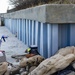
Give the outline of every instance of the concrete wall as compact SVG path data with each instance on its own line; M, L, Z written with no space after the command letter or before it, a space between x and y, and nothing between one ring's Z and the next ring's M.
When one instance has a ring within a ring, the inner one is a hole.
M34 20L45 23L45 22L52 23L75 23L75 5L73 4L45 4L47 5L43 5L35 7L29 8L22 10L11 13L5 14L4 15L5 18L18 18L27 19Z
M14 34L16 34L17 31L17 38L23 42L27 45L29 46L30 45L36 45L38 46L38 50L42 56L47 57L45 58L52 56L50 55L54 55L58 50L60 48L68 46L75 46L75 19L75 9L74 5L65 5L61 4L63 5L44 5L36 7L30 8L23 10L17 11L12 13L8 13L1 16L3 16L5 20L4 22L6 27Z

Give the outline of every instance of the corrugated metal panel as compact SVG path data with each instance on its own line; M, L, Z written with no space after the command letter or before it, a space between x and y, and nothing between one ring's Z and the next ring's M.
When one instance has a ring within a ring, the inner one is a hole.
M30 37L31 39L30 34L31 30L30 32L31 27L30 29L31 24L31 20L29 20L29 38L28 36L29 40L29 46L30 44Z
M71 46L75 46L75 24L71 24L70 27L70 44Z
M39 23L36 21L35 22L35 45L38 45L38 27Z
M41 23L40 26L40 53L43 57L43 23Z
M59 44L59 48L65 47L70 45L70 24L61 24L63 25L59 25L59 33L58 31L59 35L58 36L60 37L58 38L59 40L58 39Z
M75 30L75 24L64 24L60 25L56 24L52 24L42 23L37 21L25 19L5 19L5 26L9 29L10 29L11 32L15 34L17 31L17 35L18 39L25 43L25 44L29 46L32 45L36 45L38 46L38 50L42 56L47 57L45 58L52 56L50 55L54 55L57 51L59 48L65 47L71 45L75 45L75 38L74 40L75 36L74 34Z
M47 38L47 42L48 46L47 44L48 53L48 57L50 57L52 54L52 42L51 44L52 40L52 25L50 24L48 24L47 29L47 34L48 34Z
M26 43L28 46L28 20L26 20Z
M57 41L59 40L57 40L58 36L57 38L55 37L56 35L59 36L57 35L58 33L58 26L56 25L54 25L43 23L36 21L29 20L25 19L5 19L5 24L7 27L11 27L9 28L12 33L15 34L17 31L17 36L19 40L23 41L26 45L30 46L31 45L37 45L38 46L38 50L42 56L46 57L46 58L50 56L54 53L55 53L55 52L58 47L59 46L55 44L54 41L58 42ZM12 23L8 23L8 21L10 22Z
M19 40L19 20L17 18L17 37Z
M18 27L19 31L19 37L18 37L20 41L20 18L19 20L19 29Z
M53 24L51 30L52 28L52 34L51 37L52 35L51 41L52 39L52 55L53 55L57 52L58 48L58 25L57 24Z
M47 29L47 24L44 23L43 26L43 56L44 54L47 59L48 55L48 49L47 44L48 46L47 36L48 38Z
M38 50L40 53L40 41L41 43L40 35L41 33L40 32L41 26L40 28L41 23L39 21L38 23L38 36L37 34L38 38L37 36L38 40L38 43L37 41L38 45Z

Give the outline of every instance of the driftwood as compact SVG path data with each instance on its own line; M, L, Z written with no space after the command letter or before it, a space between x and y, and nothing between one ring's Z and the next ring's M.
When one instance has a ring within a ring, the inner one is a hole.
M2 75L7 71L8 63L7 62L3 62L1 63L0 64L0 75Z

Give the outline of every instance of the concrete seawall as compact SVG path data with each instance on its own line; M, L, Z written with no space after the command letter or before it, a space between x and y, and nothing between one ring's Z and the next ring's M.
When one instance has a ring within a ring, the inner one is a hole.
M8 13L4 14L4 17L7 18L20 18L24 19L37 20L37 21L45 23L45 22L52 23L75 23L75 5L73 4L48 4L44 5L38 6L30 8L29 8L22 10L10 13Z
M0 16L4 17L4 23L7 28L14 34L17 32L17 38L23 42L28 46L32 45L36 45L38 46L38 50L41 55L47 58L47 57L51 57L50 56L55 54L58 50L59 49L63 47L70 46L75 46L75 23L74 25L75 21L75 5L71 4L64 4L66 5L62 4L60 5L58 4L45 4L47 5L43 5L35 7L29 8L22 10L10 13L7 13Z

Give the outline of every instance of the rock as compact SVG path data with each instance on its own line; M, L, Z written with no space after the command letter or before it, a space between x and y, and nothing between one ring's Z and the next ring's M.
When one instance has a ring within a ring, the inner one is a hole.
M35 56L29 58L25 58L21 59L20 63L20 67L25 67L29 65L31 66L38 65L44 60L44 57L43 57L39 55L35 55Z
M60 70L65 68L66 66L70 66L69 65L75 58L74 54L69 54L67 55L62 59L55 63L54 65L56 69L60 69Z
M72 47L67 47L59 49L58 53L64 56L68 55L69 54L74 54L75 48L74 46L70 46Z
M29 70L29 72L33 71L36 67L37 66L32 66Z
M72 64L72 65L75 70L75 60Z
M7 70L10 71L11 71L12 66L10 65L8 65Z
M11 75L18 74L20 69L20 67L18 66L14 66L13 68L12 66L10 73Z
M20 74L21 73L25 71L25 68L21 68L20 70Z
M53 68L49 71L48 70L47 74L43 74L46 75L47 75L55 73L57 71L63 70L64 69L71 64L71 63L75 58L74 54L69 54L67 55L62 59L55 63Z
M58 53L51 57L47 59L42 62L41 63L39 66L32 71L30 71L32 72L27 75L36 75L34 74L39 75L50 75L56 72L64 69L72 63L73 60L74 62L75 58L75 47L73 46L69 47L63 48L58 51Z
M1 63L0 64L0 75L2 75L7 71L8 63L7 62L3 62Z
M45 59L44 61L40 63L41 64L30 73L27 75L36 75L34 74L39 75L43 75L45 72L50 70L54 65L57 61L63 58L63 56L59 54L57 54L55 55L50 58Z
M10 57L17 59L22 59L24 57L26 57L24 56L28 53L22 53L24 54L17 55L13 55Z
M35 54L27 54L25 55L27 59L28 58L35 56Z
M70 73L66 75L75 75L75 72L73 71Z
M69 63L70 65L72 61L75 60L75 58L74 54L69 54L65 56L59 55L61 54L57 54L53 56L52 57L45 60L36 68L30 73L27 75L36 75L34 74L39 75L50 75L65 68L68 66L69 66Z
M28 72L26 71L24 72L22 72L21 75L28 75Z
M19 66L20 64L20 62L14 62L13 65L15 66Z
M5 71L7 72L3 75L10 75L10 71Z

